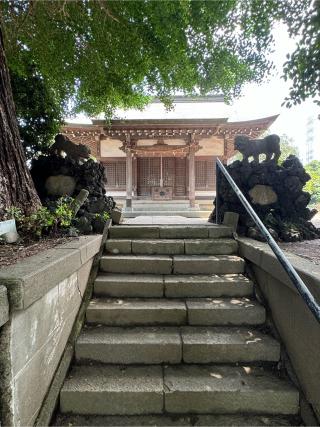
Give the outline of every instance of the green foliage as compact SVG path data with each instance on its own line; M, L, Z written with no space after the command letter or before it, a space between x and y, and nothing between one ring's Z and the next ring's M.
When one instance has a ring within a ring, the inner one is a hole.
M103 212L99 214L96 214L96 218L100 218L104 221L108 221L106 220L110 219L110 214L106 211Z
M9 220L12 218L16 220L17 228L18 232L24 237L33 238L40 238L45 234L55 234L58 230L70 228L74 216L73 203L74 200L70 197L62 197L56 201L55 207L41 207L36 211L30 215L24 215L20 209L13 207L8 210L6 216Z
M26 75L25 56L34 65L60 104L69 101L68 108L74 112L84 111L92 115L102 112L109 118L116 107L129 108L142 108L153 96L157 96L169 107L171 98L177 91L190 95L222 92L227 99L239 94L245 82L260 82L273 66L266 57L274 45L271 33L274 22L281 19L289 20L298 18L310 0L221 0L217 1L195 0L163 0L159 1L143 0L89 0L67 1L62 0L32 1L11 0L0 3L8 62L11 70L22 76Z
M71 224L72 220L74 217L74 199L68 196L69 197L62 197L57 200L55 209L53 210L53 214L55 218L55 222L58 227L63 227L61 228L69 227Z
M280 145L281 153L280 157L278 161L278 164L282 164L283 161L290 155L294 155L298 157L299 157L299 153L298 149L294 144L294 143L293 139L284 134L280 136Z
M306 183L304 190L309 192L311 195L311 204L319 204L320 202L320 161L315 160L306 165L305 168L307 172L308 172L311 177L311 180Z
M19 128L20 136L24 147L27 158L32 158L40 153L45 153L51 144L54 136L58 133L62 122L63 109L48 84L37 71L34 65L30 64L25 64L25 74L21 75L12 69L10 74Z
M288 98L286 100L286 106L290 106L298 104L308 98L314 98L315 102L320 105L320 46L320 2L317 0L309 1L307 6L301 10L300 14L287 17L286 22L288 23L290 36L298 36L299 41L294 52L290 55L287 55L287 61L284 67L284 74L285 80L292 79L292 84Z

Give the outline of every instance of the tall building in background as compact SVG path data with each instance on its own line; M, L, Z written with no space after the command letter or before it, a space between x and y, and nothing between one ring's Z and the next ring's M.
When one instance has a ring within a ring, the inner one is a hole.
M314 160L320 160L320 121L319 116L310 116L307 121L306 128L306 139L305 152L303 157L304 159L304 163L307 164Z

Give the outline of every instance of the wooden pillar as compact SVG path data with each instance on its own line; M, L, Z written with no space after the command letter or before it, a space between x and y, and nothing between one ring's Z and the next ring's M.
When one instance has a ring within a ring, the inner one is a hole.
M137 161L138 163L137 157L133 157L133 174L132 172L133 178L133 193L135 199L137 196L138 179L137 174Z
M191 149L189 155L189 197L190 207L195 207L195 154L194 150Z
M126 208L132 208L132 153L130 148L126 148Z
M221 158L222 163L226 165L227 164L228 156L227 158L228 152L228 141L225 135L224 135L223 139L224 143L224 153L222 159Z

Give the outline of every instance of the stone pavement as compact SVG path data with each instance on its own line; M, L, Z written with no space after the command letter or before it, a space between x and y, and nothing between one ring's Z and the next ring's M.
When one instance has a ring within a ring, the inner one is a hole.
M191 225L210 225L206 219L198 218L188 218L180 216L137 216L139 217L125 219L122 224L129 225L184 225L182 224Z

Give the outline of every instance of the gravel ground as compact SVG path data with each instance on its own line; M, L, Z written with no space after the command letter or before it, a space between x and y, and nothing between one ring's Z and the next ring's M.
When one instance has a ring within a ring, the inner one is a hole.
M310 260L316 264L320 266L320 239L313 240L307 240L299 242L295 242L281 243L280 246L284 251L290 252ZM320 228L320 211L312 220L313 224L318 228Z
M54 238L45 238L38 241L23 242L16 244L0 244L0 269L6 266L14 264L20 260L27 257L34 255L40 252L45 250L50 249L56 246L67 242L74 239L73 237L69 238L65 237L56 237Z

